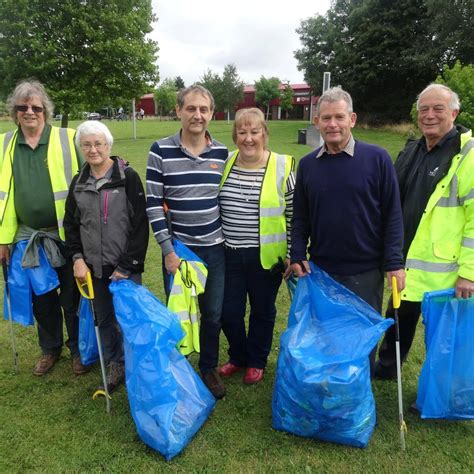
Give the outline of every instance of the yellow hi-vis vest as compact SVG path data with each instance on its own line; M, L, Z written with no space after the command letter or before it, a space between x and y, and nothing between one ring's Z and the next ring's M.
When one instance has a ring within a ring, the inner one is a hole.
M461 151L452 158L451 165L446 176L440 180L429 199L408 252L406 264L406 286L401 295L402 300L415 301L422 301L424 292L450 288L454 287L458 276L474 281L474 140L471 131L461 134Z
M294 160L292 156L278 154L271 152L266 167L259 198L259 230L260 258L261 264L264 269L269 269L278 262L279 257L284 260L287 254L287 230L285 212L286 207L285 196L286 184L290 173L294 168ZM222 188L238 156L239 152L235 151L229 155L220 184L220 188Z
M75 131L71 129L52 127L47 152L47 164L53 190L58 227L60 237L64 242L65 238L63 223L65 211L65 204L69 186L73 177L79 171L79 164L74 145L74 139ZM14 152L18 131L1 134L0 136L0 244L9 244L13 242L18 225L14 202L14 191L13 166Z
M185 334L183 338L177 345L178 350L185 356L193 352L200 352L199 333L199 329L196 300L198 295L204 293L207 276L207 270L204 264L200 262L181 259L180 267L175 273L167 307L178 316L182 328Z

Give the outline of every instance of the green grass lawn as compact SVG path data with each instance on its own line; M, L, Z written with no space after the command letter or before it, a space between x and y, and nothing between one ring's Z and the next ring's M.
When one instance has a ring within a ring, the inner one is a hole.
M286 326L289 304L286 289L282 286L277 300L278 312L274 341L264 381L256 386L244 386L238 376L227 383L228 396L218 403L213 414L183 453L169 463L139 440L130 414L125 388L113 396L111 416L106 414L103 401L92 401L91 396L100 379L98 366L85 376L73 377L67 349L51 375L36 379L31 373L34 363L40 354L35 330L14 325L19 355L20 373L13 376L10 341L7 323L0 320L0 472L87 472L91 471L138 472L368 472L474 472L474 422L422 421L405 410L408 429L406 454L400 451L396 382L374 382L373 387L377 405L378 425L367 449L363 450L301 438L271 429L271 399L280 335ZM152 141L174 133L180 125L176 122L144 121L137 122L137 140L132 140L132 122L106 122L116 139L113 152L127 159L144 179L147 151ZM310 151L309 147L297 144L297 130L306 126L304 122L270 122L270 148L275 151L294 155L298 159ZM415 399L419 372L424 356L421 325L414 346L404 369L404 402L406 408ZM357 138L384 146L394 158L405 142L405 137L391 131L354 129ZM150 241L144 284L162 299L160 251L155 241ZM231 126L225 122L213 122L210 128L214 137L232 148ZM220 362L226 362L226 341L222 336ZM12 123L0 122L0 132L12 129ZM195 366L198 358L192 355L191 361Z

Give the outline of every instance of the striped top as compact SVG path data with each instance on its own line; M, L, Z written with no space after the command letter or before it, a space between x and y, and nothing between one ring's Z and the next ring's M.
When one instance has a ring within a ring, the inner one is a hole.
M254 169L243 168L234 165L221 189L219 197L223 231L226 245L235 248L259 247L259 201L262 183L266 168ZM293 197L295 181L295 173L291 172L286 183L285 198L286 205L285 214L286 220L288 253L291 246L291 222L293 211Z
M179 132L173 136L162 139L152 144L148 157L146 177L147 199L147 213L155 238L161 246L163 255L171 253L173 248L162 205L166 202L169 209L173 235L185 244L195 246L209 246L224 242L218 204L219 186L228 152L224 145L212 139L207 131L208 145L198 157L194 156L182 146Z

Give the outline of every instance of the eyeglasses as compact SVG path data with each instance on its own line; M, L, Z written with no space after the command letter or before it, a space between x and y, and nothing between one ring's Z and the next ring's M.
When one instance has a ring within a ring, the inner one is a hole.
M40 106L22 105L15 105L14 108L17 112L27 112L30 107L32 111L32 112L38 114L38 113L42 113L44 110L44 108Z
M97 151L100 151L104 149L107 145L108 144L104 143L97 142L92 144L90 143L84 143L79 146L85 151L88 152L94 147Z

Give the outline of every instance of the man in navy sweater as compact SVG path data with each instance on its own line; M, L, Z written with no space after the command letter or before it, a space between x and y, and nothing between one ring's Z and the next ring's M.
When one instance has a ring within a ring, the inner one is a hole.
M404 288L405 278L402 252L403 242L403 225L399 193L395 171L390 157L385 150L377 146L354 140L351 131L356 122L356 115L353 111L351 96L340 88L332 88L323 93L317 105L315 123L324 141L324 145L302 158L299 164L295 188L291 255L292 269L299 278L310 272L308 258L335 279L359 296L375 309L381 313L385 271L390 287L392 276L396 277L399 290ZM374 373L375 349L371 355L371 372Z

